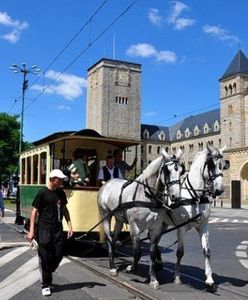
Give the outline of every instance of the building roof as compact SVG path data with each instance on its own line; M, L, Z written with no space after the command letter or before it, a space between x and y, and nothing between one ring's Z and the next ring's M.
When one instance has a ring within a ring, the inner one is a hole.
M247 74L248 76L248 59L242 51L243 50L239 50L235 56L232 61L223 75L220 79L221 80L222 80L233 75L240 74Z
M192 116L188 117L169 127L153 125L143 124L141 126L141 131L142 137L140 138L144 138L143 134L145 129L149 132L149 139L154 140L160 140L159 134L160 134L162 130L165 134L165 141L172 141L177 140L177 133L179 129L183 134L187 128L192 132L194 131L195 126L199 126L198 127L201 131L205 124L208 124L209 128L209 133L214 131L213 130L213 126L215 122L216 121L220 122L220 109L216 109L206 112L202 113Z
M176 139L177 131L179 130L183 133L188 128L192 133L194 129L197 125L201 130L206 123L209 125L210 131L213 126L213 125L216 120L220 123L220 109L216 109L206 112L202 113L192 116L186 118L170 127L170 134L171 140L175 140Z
M160 137L161 132L164 132L165 136L165 141L170 141L169 127L154 125L145 124L141 124L141 135L142 133L141 139L145 139L144 138L143 134L146 129L149 133L149 140L158 140L162 139Z
M88 72L97 65L101 63L102 62L107 62L115 64L126 64L135 66L139 68L141 68L141 64L132 62L125 61L121 60L117 60L105 58L102 58L99 60L87 69Z

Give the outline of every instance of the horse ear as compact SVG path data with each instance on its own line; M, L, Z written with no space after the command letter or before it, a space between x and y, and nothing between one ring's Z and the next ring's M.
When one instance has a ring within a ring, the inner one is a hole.
M162 146L162 148L161 152L165 159L168 160L170 156L164 148Z
M212 153L214 151L214 147L212 146L208 143L207 144L207 149L209 153Z
M179 158L181 157L183 153L180 147L177 151L176 156L177 159L181 159Z
M222 155L225 150L226 148L226 145L224 145L219 151Z

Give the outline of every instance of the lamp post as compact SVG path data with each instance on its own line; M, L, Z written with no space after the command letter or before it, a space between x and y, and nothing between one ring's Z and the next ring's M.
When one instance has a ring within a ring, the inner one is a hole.
M37 65L34 65L30 68L26 68L26 63L22 63L21 67L16 64L11 64L13 65L8 68L11 70L15 73L21 73L23 74L22 93L21 114L20 128L19 145L19 150L18 155L19 153L19 160L22 149L23 139L23 135L24 115L24 109L25 93L28 87L28 83L27 76L28 74L32 74L37 75L40 71L40 70ZM20 209L20 194L19 183L17 188L16 205L16 218L15 223L20 224L22 224L22 219ZM18 164L18 174L20 171L19 166L20 162Z
M35 75L39 73L40 71L40 70L37 65L34 65L30 68L26 68L26 63L22 63L22 67L21 67L16 64L12 64L12 66L8 68L11 70L13 70L14 73L22 73L23 75L22 94L21 114L20 130L19 145L19 157L22 150L23 136L24 109L25 93L26 89L27 91L28 85L27 74L33 74Z

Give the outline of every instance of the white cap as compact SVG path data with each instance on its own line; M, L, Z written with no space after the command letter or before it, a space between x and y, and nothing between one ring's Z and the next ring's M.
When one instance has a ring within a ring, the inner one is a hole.
M66 181L68 180L68 177L59 169L55 169L51 171L49 175L49 178L53 178L56 177L62 179Z

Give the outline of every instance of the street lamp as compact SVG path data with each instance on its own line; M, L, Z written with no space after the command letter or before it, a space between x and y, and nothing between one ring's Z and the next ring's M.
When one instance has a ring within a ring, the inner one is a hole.
M8 68L11 70L15 73L22 73L23 75L22 94L21 116L20 128L19 147L19 156L22 150L23 136L23 127L24 109L25 91L27 90L28 86L28 81L26 78L28 73L36 75L41 71L38 67L37 65L34 65L30 68L26 68L26 63L22 63L22 67L21 67L16 64L12 64L12 66Z
M28 74L32 74L37 75L40 71L40 70L37 65L34 65L30 68L26 68L26 63L22 63L21 67L16 64L11 64L13 65L8 68L11 70L15 73L23 73L22 94L21 117L20 127L19 146L19 158L20 160L20 155L22 150L23 136L24 109L25 91L26 91L28 87L28 83L27 76ZM22 224L22 219L20 209L20 194L19 183L17 188L16 205L16 218L15 223L20 224ZM18 169L18 174L20 171L18 167ZM19 162L18 165L19 167Z

